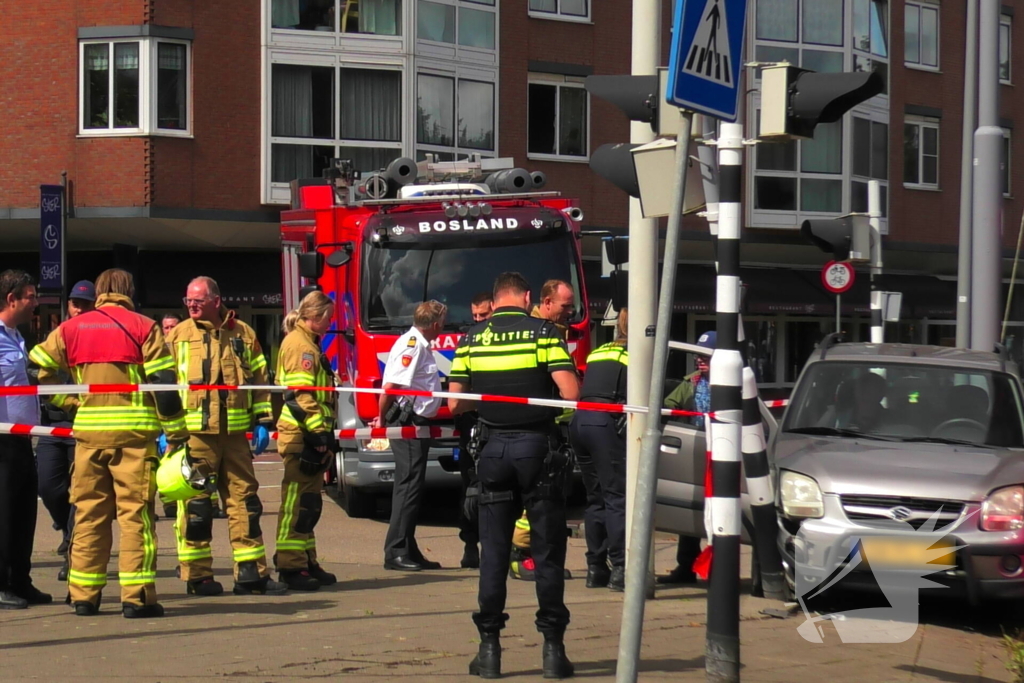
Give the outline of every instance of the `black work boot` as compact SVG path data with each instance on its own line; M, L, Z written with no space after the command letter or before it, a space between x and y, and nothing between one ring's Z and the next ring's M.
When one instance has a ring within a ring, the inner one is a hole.
M478 676L485 679L496 679L501 677L501 650L499 634L495 633L481 634L481 641L478 652L469 666L469 674Z
M625 587L624 567L620 566L616 566L612 568L607 584L609 589L614 592L623 592Z
M206 577L201 579L187 582L187 594L191 595L206 596L216 596L220 595L224 592L223 585L212 577Z
M122 607L123 616L127 619L144 618L156 618L164 616L164 609L162 605L156 604L141 605L133 603L123 602ZM76 615L77 613L77 604L76 606Z
M311 564L308 571L309 575L315 579L319 584L321 586L329 586L333 585L337 582L337 578L335 574L326 571L318 564Z
M287 586L290 590L311 592L316 591L321 587L321 583L307 570L282 570L279 575L280 581Z
M58 572L57 576L57 580L61 582L67 582L68 578L69 568L69 560L65 557L61 568Z
M600 588L608 586L610 572L606 564L588 565L586 580L586 588Z
M466 543L464 553L460 563L462 568L475 569L479 569L480 563L480 558L478 546L475 543L471 544Z
M287 593L289 586L272 580L269 576L265 576L256 581L248 582L240 582L236 580L233 589L233 594L238 595L283 595Z
M543 678L548 679L562 679L572 677L574 673L574 666L566 657L562 636L550 636L546 635L542 653Z

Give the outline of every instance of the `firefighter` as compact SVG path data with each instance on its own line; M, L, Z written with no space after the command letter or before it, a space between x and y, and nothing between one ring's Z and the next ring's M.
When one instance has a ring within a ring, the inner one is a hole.
M552 322L564 341L568 339L568 322L574 310L574 290L570 284L561 280L554 279L544 282L540 292L540 303L533 306L530 316ZM512 577L520 580L531 581L535 579L534 562L530 552L530 525L525 509L516 523L509 572ZM554 441L561 441L561 431L571 420L573 410L567 409L555 419L557 427ZM571 579L570 570L565 570L565 579ZM561 447L552 443L553 448Z
M625 440L626 414L581 410L575 413L570 426L570 439L579 463L587 495L585 522L588 570L586 584L588 588L606 587L615 592L624 591L625 537L626 444ZM581 400L596 403L624 404L626 400L628 361L627 338L627 309L618 312L617 339L596 349L589 354L581 391Z
M516 514L525 507L531 524L531 551L536 562L537 628L544 636L542 662L544 678L565 678L573 675L573 666L565 656L563 637L571 615L564 603L564 565L567 545L564 486L568 461L559 461L548 444L557 410L534 406L449 399L449 407L454 415L477 409L483 434L477 433L482 445L477 462L478 488L468 493L478 498L481 551L479 610L472 615L482 637L479 651L469 668L469 674L489 678L500 677L500 632L505 626L506 583ZM502 273L494 285L495 310L490 320L475 325L460 342L450 372L450 390L528 397L561 395L566 400L578 400L579 383L565 343L551 323L529 317L530 287L519 273Z
M186 393L186 422L190 433L189 449L192 459L203 461L216 477L220 497L226 502L229 534L233 551L235 594L284 594L288 587L269 578L260 520L263 511L253 464L253 454L259 455L267 447L274 424L268 389L249 391L191 391ZM177 370L178 384L267 385L266 360L253 330L223 305L218 284L211 277L195 277L188 286L184 301L190 318L174 327L167 339ZM211 545L215 502L205 494L179 502L175 527L181 579L186 582L186 593L203 596L221 595L224 587L214 579ZM254 434L255 449L251 449L246 433L251 428Z
M311 591L336 583L336 577L322 569L318 562L314 529L321 515L322 505L323 473L338 447L334 432L334 393L330 391L285 391L284 406L278 421L278 446L284 465L275 560L282 581L294 590ZM327 359L320 351L320 339L330 328L335 303L321 291L312 291L304 297L297 308L286 316L283 326L286 336L280 346L275 382L282 386L334 386L334 376Z
M72 474L71 503L77 508L70 547L69 592L67 600L79 616L92 616L98 613L112 542L112 523L116 515L120 532L118 579L121 585L122 614L126 618L147 618L164 616L155 588L157 544L154 521L155 471L159 462L155 440L162 427L171 446L189 440L180 394L171 390L151 393L90 394L81 396L73 427L77 444ZM32 361L40 367L40 383L55 383L59 370L69 371L80 384L174 383L174 362L168 352L162 332L155 321L134 312L132 275L122 269L110 269L100 274L95 283L96 309L65 321L29 354Z

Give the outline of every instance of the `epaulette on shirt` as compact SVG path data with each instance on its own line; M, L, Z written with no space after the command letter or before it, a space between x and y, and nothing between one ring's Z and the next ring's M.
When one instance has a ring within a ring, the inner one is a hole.
M416 346L417 345L417 341L415 337L412 336L411 335L407 341L407 347L411 348Z

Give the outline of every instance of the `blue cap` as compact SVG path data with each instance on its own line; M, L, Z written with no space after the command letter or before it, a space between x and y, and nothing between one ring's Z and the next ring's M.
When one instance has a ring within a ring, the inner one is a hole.
M716 347L717 335L715 331L709 331L702 334L697 341L697 345L707 348L713 349Z
M72 288L69 295L68 299L77 299L86 301L95 302L96 298L94 285L91 281L84 280L76 283Z

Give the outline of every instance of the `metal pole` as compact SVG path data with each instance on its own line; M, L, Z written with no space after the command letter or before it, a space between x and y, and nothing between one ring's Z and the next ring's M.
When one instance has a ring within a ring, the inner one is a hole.
M956 347L965 348L970 347L971 313L971 271L973 190L973 137L976 124L978 57L978 0L967 0L965 64L965 74L963 104L959 236L956 327Z
M877 290L876 276L880 276L882 271L881 216L881 198L880 183L874 179L868 182L868 206L869 224L871 229L870 298L871 342L875 344L881 344L884 340L884 324L882 315L881 304L882 293Z
M719 197L718 184L718 166L717 157L714 147L705 143L715 138L717 131L716 120L708 116L701 116L702 128L702 142L698 147L698 156L706 207L705 215L713 241L713 249L717 250L718 221L719 217L718 210Z
M835 330L837 333L841 331L841 295L837 293L836 298L836 311Z
M1001 251L1001 222L1002 186L1000 174L1000 160L1003 141L1003 132L999 125L999 83L998 40L1000 5L999 0L980 0L979 31L979 84L978 127L974 139L974 153L971 296L971 330L970 345L973 350L993 351L998 340L1002 266Z
M676 157L674 208L668 219L662 276L654 341L653 370L647 400L649 419L646 424L639 461L632 519L633 533L630 539L625 576L626 580L616 677L617 683L635 683L637 677L649 566L652 544L653 521L657 480L657 468L661 437L660 411L662 407L674 295L677 256L685 191L692 112L682 112L681 128L677 138Z
M657 219L643 219L639 199L629 198L629 255L630 271L628 295L629 327L627 343L630 350L631 371L628 376L627 401L633 405L642 405L647 400L650 388L654 338L646 335L655 322L656 307L659 235ZM656 75L660 57L661 0L635 0L632 4L632 61L631 74L636 75ZM626 498L627 520L632 520L642 436L647 423L646 416L632 413L627 422L627 477ZM629 142L641 144L653 141L655 136L650 125L642 122L631 122ZM646 579L649 597L654 596L654 580L652 572ZM632 531L631 523L627 522L626 535L627 555L631 546Z
M717 342L710 364L711 406L714 417L710 422L712 495L705 503L710 505L712 525L712 558L708 598L705 660L707 681L739 681L740 650L739 633L739 574L741 519L740 496L742 423L742 376L743 362L739 349L741 186L743 143L743 125L723 123L718 141L720 186L716 320Z

